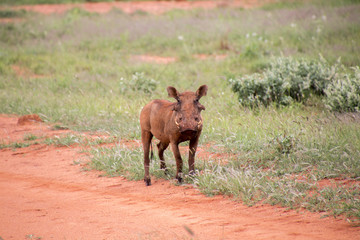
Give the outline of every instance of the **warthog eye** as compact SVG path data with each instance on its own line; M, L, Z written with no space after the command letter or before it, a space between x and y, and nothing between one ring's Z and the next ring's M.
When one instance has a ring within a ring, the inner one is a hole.
M175 105L174 104L173 111L179 112L177 111L180 111L181 107L181 103L179 99Z

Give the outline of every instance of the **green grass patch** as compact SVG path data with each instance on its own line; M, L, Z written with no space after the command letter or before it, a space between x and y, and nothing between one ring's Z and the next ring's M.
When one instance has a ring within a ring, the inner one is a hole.
M219 164L210 159L196 161L196 175L188 175L187 163L185 158L184 181L188 184L192 184L205 194L211 196L220 194L229 196L250 206L254 205L259 202L267 203L273 205L280 205L292 209L304 208L311 211L322 212L327 212L328 216L346 215L352 221L358 222L359 212L359 182L349 186L337 184L333 186L319 188L316 180L320 179L315 173L321 166L313 165L302 163L305 168L301 169L298 168L299 162L293 160L284 162L283 159L278 159L279 164L272 162L271 166L266 167L257 165L256 162L250 162L243 158L234 158L226 164ZM143 180L144 172L142 157L142 148L128 148L119 144L112 148L103 147L90 149L90 162L86 168L104 171L104 175L110 177L117 176L121 176L131 180ZM155 158L150 165L150 175L157 178L173 179L175 175L176 165L171 156L171 153L167 153L167 167L170 174L166 174L159 167L159 160ZM279 173L279 169L283 169L285 173ZM292 171L288 170L297 168L299 169ZM240 160L244 163L239 164ZM343 160L342 164L346 164Z
M23 139L25 140L23 141L32 141L38 139L39 137L33 134L29 133L30 134L25 134Z
M112 143L116 141L116 138L112 137L101 137L95 136L97 137L90 137L92 138L82 135L73 134L69 133L71 134L60 135L62 136L56 136L49 138L49 137L44 139L43 143L47 144L48 145L53 145L57 147L68 147L76 145L79 146L85 147L97 145L106 144Z
M3 149L10 148L14 150L18 149L19 148L25 148L30 146L31 145L30 143L18 142L13 142L8 144L0 143L0 149Z
M10 148L15 149L20 148L24 148L28 147L32 145L42 144L51 145L58 147L65 147L78 146L85 147L98 146L104 144L108 144L113 143L117 141L117 137L103 137L95 136L89 137L84 135L74 134L69 133L69 134L60 135L60 136L56 135L52 137L48 137L44 138L31 134L25 134L23 138L24 142L20 142L0 143L0 149Z
M78 135L71 134L67 134L64 136L55 136L51 138L46 138L44 141L45 144L49 145L53 145L57 147L65 147L63 146L69 147L73 145L78 145L83 143L83 137Z

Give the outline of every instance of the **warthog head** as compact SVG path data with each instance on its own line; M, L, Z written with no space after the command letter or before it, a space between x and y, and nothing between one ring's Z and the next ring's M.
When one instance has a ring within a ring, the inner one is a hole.
M201 97L206 95L208 87L206 85L202 85L195 93L188 91L180 93L173 87L169 86L167 89L169 96L174 98L178 101L174 104L173 110L175 113L175 123L182 134L189 135L195 134L202 129L202 118L200 114L202 110L205 110L205 108L199 101Z

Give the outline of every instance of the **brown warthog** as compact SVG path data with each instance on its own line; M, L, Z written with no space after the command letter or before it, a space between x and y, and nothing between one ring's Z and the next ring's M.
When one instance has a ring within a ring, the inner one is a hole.
M147 186L151 185L151 181L149 173L149 161L150 163L149 153L152 137L154 136L161 141L157 144L160 163L160 168L166 170L166 166L163 153L170 143L176 162L177 170L176 177L180 184L182 180L182 170L183 164L178 144L185 141L190 141L189 146L189 174L194 173L194 163L199 137L201 133L203 124L202 118L200 114L201 110L205 110L205 107L199 103L199 99L207 94L208 86L202 85L195 93L188 91L180 93L173 87L169 86L167 89L169 96L174 98L178 101L174 103L166 100L154 100L147 104L142 110L140 115L141 135L144 153L144 165L145 173L144 180Z

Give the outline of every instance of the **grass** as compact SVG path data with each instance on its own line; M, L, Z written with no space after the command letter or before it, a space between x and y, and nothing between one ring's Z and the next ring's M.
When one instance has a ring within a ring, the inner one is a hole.
M24 141L32 141L38 139L38 136L35 135L30 133L31 134L25 134L24 137Z
M98 146L99 145L112 143L116 141L116 138L108 137L98 137L98 136L91 138L82 135L70 134L72 133L63 135L60 136L48 137L44 139L43 143L47 144L48 145L53 145L59 147L64 147L64 146L68 147L76 145L79 145L83 147L94 146L94 145Z
M198 176L185 178L207 195L224 194L251 205L261 202L277 204L291 208L304 208L336 216L340 214L352 219L359 219L359 201L360 117L358 113L339 114L328 111L319 98L313 97L304 104L293 103L289 106L252 109L240 106L225 79L261 71L268 66L273 57L287 56L317 59L320 53L331 65L340 58L345 67L360 66L360 19L358 2L344 0L327 6L320 1L294 5L270 5L265 8L249 10L224 8L215 10L171 11L160 16L145 14L128 15L116 10L104 15L89 13L79 9L74 9L63 14L49 16L30 14L21 15L26 21L0 24L0 112L11 114L38 113L49 122L62 122L58 127L81 131L100 131L121 138L140 139L139 112L148 101L157 98L167 98L166 87L171 84L181 90L196 90L202 83L209 86L208 95L200 100L207 110L203 112L204 124L200 145L212 144L212 151L219 153L231 153L231 157L225 165L213 159L197 160ZM119 145L112 148L101 147L97 148L93 147L90 166L104 171L109 176L120 175L137 180L143 179L142 149L128 149ZM144 54L176 57L176 62L165 65L134 61L130 56ZM171 153L168 149L166 158L170 169L170 177L159 170L157 161L152 162L151 176L172 179L175 174L175 164ZM86 144L87 140L76 134L48 140L48 144L67 146L74 144ZM324 179L349 179L355 181L354 187L346 185L319 187L317 182ZM198 60L194 54L226 54L226 59L219 61L214 59ZM14 67L26 70L26 75L17 73ZM134 80L134 76L141 76L141 81ZM151 91L144 90L144 85L151 87Z
M16 142L11 142L13 143L3 144L5 143L0 143L0 149L11 148L11 149L15 149L27 147L31 145L30 143Z
M10 148L14 150L18 149L19 148L25 148L30 146L31 145L39 144L39 142L34 140L37 140L39 137L33 134L25 134L23 138L23 141L17 141L5 143L5 141L0 141L0 149L3 149Z
M317 186L316 175L317 167L308 165L305 171L296 171L300 175L287 173L279 175L278 169L271 168L263 169L257 167L250 163L239 166L238 162L241 158L232 161L225 165L220 165L207 160L198 160L196 168L198 172L196 176L191 176L185 175L185 181L197 187L204 193L210 196L220 194L232 196L250 206L255 204L260 201L274 205L276 204L293 209L304 208L311 211L324 212L328 212L328 215L336 216L344 214L356 223L359 216L359 183L349 186L339 184L323 187ZM91 152L91 159L90 168L95 168L104 171L106 176L122 176L132 180L141 180L143 177L143 166L140 160L142 156L142 152L141 148L131 149L118 145L111 148L94 148ZM150 174L159 178L171 179L175 172L175 163L171 161L167 163L171 174L166 176L163 171L158 168L159 161L151 161ZM290 166L295 167L296 165L286 164L285 171ZM186 168L184 173L187 174ZM302 179L299 178L304 175Z
M42 238L43 237L39 237L33 234L29 234L25 236L25 239L32 239L41 240Z
M35 135L31 134L25 134L23 140L25 141L18 141L6 143L0 143L0 149L10 148L14 149L20 148L24 148L28 147L32 145L42 144L51 145L58 147L63 147L80 146L86 148L86 147L97 146L105 144L110 144L115 142L118 140L114 137L101 137L97 136L93 137L88 137L84 135L74 134L69 133L61 135L60 136L56 135L52 137L39 137Z
M64 136L55 136L52 138L46 138L44 141L45 144L49 145L53 145L58 147L62 147L64 146L69 147L69 146L77 144L77 145L83 143L83 138L80 136L79 136L72 134L68 134Z

